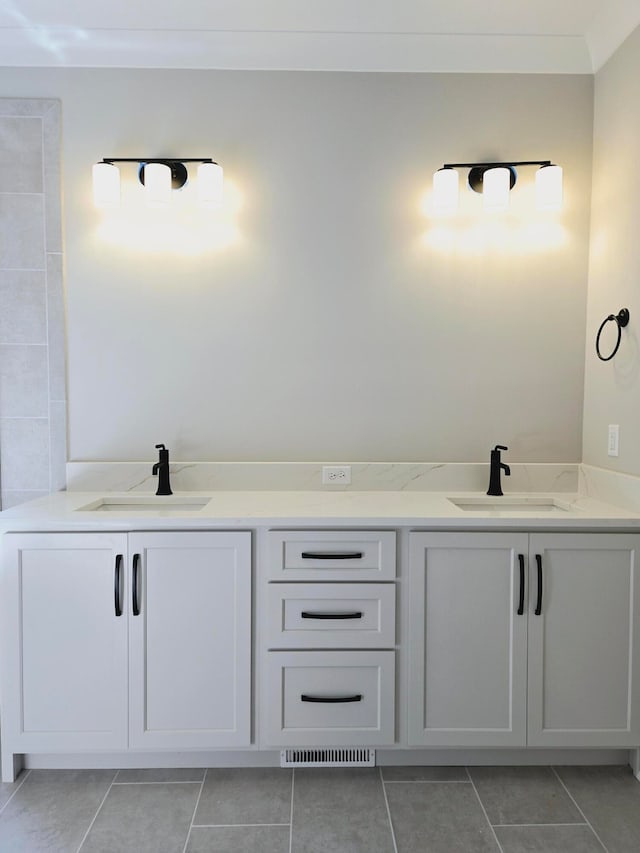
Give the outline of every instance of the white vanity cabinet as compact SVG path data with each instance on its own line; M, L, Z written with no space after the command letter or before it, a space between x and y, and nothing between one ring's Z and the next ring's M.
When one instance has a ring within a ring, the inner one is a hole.
M169 748L198 748L250 745L251 697L251 533L195 532L145 533L8 533L3 538L2 630L2 730L3 778L10 776L14 753Z
M392 745L395 740L395 661L396 553L395 532L387 531L268 531L267 576L263 600L265 632L261 702L261 744L270 747L297 746L359 746Z
M410 540L409 745L452 746L525 746L636 747L640 742L640 591L635 567L640 548L640 536L620 534L575 534L411 533Z

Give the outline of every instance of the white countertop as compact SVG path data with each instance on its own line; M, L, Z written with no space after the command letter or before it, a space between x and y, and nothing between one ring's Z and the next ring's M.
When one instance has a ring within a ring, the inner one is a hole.
M477 492L451 492L387 491L264 491L177 492L170 499L137 492L61 492L0 512L0 528L1 532L31 530L129 530L276 527L327 527L336 526L371 527L408 526L414 528L431 529L624 530L640 529L640 514L587 497L563 493L511 493L493 500L508 502L513 499L554 500L566 507L566 511L522 508L463 510L453 504L448 497L461 499L483 497ZM105 511L82 511L82 507L99 501L102 497L134 503L157 504L158 509L141 511L127 508ZM211 498L203 509L171 510L170 502L199 498Z

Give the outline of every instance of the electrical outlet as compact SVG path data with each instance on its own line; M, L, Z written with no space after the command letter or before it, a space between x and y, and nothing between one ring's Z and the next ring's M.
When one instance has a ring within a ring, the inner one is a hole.
M347 485L351 483L351 466L348 465L344 466L323 466L322 471L322 485Z
M608 425L608 455L611 457L617 457L619 454L619 425Z

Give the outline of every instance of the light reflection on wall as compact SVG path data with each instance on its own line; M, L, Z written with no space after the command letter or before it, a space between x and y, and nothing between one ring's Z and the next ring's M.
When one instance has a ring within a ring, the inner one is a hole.
M488 253L495 254L521 255L559 249L567 244L568 234L562 220L563 212L536 211L533 181L523 183L519 178L517 186L511 193L509 211L502 213L492 213L482 210L482 196L471 191L467 192L461 187L459 208L456 214L445 216L434 213L431 191L426 192L419 201L420 214L429 220L428 228L420 236L420 244L426 249L444 254L457 254L465 256L477 256Z
M135 180L122 179L122 199L120 208L112 210L94 210L94 214L100 219L96 229L96 238L112 245L140 252L193 256L226 250L240 243L242 238L238 222L244 199L237 185L225 177L223 204L220 209L212 210L200 206L196 198L195 183L190 181L183 189L172 193L171 204L163 209L146 207L143 187Z

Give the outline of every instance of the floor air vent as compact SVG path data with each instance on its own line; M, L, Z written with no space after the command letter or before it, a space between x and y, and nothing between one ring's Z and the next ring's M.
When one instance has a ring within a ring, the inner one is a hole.
M351 748L301 749L286 749L281 751L281 767L356 767L375 766L375 749Z

